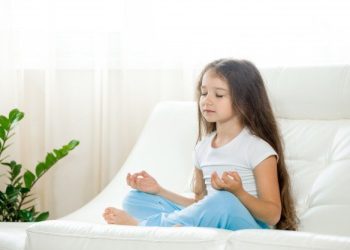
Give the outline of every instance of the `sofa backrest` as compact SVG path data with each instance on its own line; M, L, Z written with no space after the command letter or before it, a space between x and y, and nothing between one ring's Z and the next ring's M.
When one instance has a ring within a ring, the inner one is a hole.
M300 219L300 230L315 232L350 236L350 66L320 66L318 67L309 67L269 69L262 72L276 116L277 116L285 146L285 157L292 182L293 194Z
M101 215L105 207L110 206L114 206L121 207L123 198L130 189L126 183L126 177L127 173L133 173L145 170L157 179L159 183L168 189L179 193L190 192L190 183L193 169L192 156L196 141L197 126L196 121L196 107L194 102L162 102L157 105L148 119L137 142L133 148L126 161L113 179L101 193L86 205L71 214L62 218L63 219L104 223Z
M280 128L285 145L285 159L291 176L293 196L295 200L300 221L300 231L306 231L350 236L350 66L337 66L327 67L318 67L286 68L263 69L262 73ZM183 193L189 193L193 167L193 151L197 137L197 111L195 102L161 102L155 109L151 115L141 135L125 163L116 176L103 192L87 205L64 219L68 219L98 222L102 222L101 213L106 206L121 206L122 199L130 189L126 186L125 177L128 172L132 173L144 169L156 178L160 184L173 191Z

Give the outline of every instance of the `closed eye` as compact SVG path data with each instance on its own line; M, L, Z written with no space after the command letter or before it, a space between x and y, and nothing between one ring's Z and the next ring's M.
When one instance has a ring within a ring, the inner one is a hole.
M217 98L221 98L225 95L216 95ZM209 93L201 93L201 96L205 96Z

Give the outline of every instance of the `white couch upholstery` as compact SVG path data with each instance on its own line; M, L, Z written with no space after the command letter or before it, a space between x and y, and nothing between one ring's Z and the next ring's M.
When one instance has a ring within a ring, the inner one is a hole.
M192 161L192 152L196 141L197 127L195 102L165 102L158 105L150 117L138 141L121 170L103 192L85 206L73 213L59 220L42 222L28 226L21 224L0 224L0 250L25 249L29 250L60 249L144 249L221 249L240 250L267 249L271 250L294 249L350 249L350 66L283 68L261 70L279 123L285 144L286 161L291 176L293 193L300 219L300 228L298 232L292 232L277 230L249 230L233 231L205 228L182 228L138 227L106 225L100 215L106 206L120 206L123 197L129 190L124 182L127 173L144 169L156 177L162 185L176 192L188 193L193 166ZM26 243L24 247L24 228L27 228ZM11 238L12 233L18 235Z

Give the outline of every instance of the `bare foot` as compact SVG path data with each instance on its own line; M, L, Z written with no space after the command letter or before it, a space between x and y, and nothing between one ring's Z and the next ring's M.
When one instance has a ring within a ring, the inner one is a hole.
M124 211L123 210L112 207L107 207L109 208L106 208L103 214L103 216L105 220L108 224L129 225L133 225L134 226L138 225L138 221L133 217Z

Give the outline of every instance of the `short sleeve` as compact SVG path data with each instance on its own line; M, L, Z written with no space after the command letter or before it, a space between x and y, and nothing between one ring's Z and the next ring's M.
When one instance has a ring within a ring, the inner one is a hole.
M247 153L248 157L248 161L253 170L257 165L258 165L264 160L269 157L273 155L275 155L278 162L278 155L274 149L266 142L263 140L259 138L258 140L254 141L251 143Z
M199 145L197 144L194 149L192 155L193 163L195 167L196 168L200 169L200 165L198 159L198 147Z

